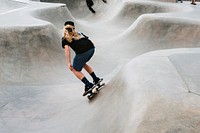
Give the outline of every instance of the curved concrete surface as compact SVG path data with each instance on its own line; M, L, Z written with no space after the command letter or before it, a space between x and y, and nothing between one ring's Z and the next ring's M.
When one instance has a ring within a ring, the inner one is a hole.
M200 43L198 38L200 38L200 17L199 13L200 9L200 2L195 7L188 2L178 3L160 2L162 1L109 0L107 5L100 0L94 0L95 3L94 8L97 12L94 16L87 8L84 0L42 0L50 3L25 0L1 0L0 4L4 6L0 10L0 132L5 133L120 133L199 133L200 129L200 94L199 85L200 73L199 69L200 65ZM93 67L98 75L104 78L107 85L94 100L90 101L81 96L83 89L83 85L67 68L67 61L59 39L62 37L62 31L63 23L67 20L74 20L78 30L83 32L90 37L95 44L96 48L96 52L90 63Z
M0 13L1 15L6 13L13 12L14 12L21 8L26 7L26 4L25 3L21 3L14 1L5 0L1 0L1 4Z

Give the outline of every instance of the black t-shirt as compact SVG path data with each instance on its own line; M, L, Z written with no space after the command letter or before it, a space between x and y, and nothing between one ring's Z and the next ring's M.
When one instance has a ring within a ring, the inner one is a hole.
M69 42L64 38L62 38L62 46L64 49L65 45L66 45L70 46L75 52L76 54L80 54L85 52L93 48L94 48L94 44L90 41L92 40L90 40L86 37L82 37L84 38L80 38L79 40L72 40L71 44L70 42Z

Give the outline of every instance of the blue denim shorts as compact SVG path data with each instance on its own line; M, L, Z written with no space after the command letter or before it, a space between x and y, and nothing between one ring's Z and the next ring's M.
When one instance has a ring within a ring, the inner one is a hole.
M81 71L85 64L90 60L93 55L95 51L95 48L93 48L81 54L77 54L74 58L73 63L73 68L77 71Z

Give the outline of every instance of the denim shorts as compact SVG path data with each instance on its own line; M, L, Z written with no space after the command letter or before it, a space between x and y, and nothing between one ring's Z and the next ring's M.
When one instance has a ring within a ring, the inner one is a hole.
M95 51L95 48L93 48L81 54L79 54L75 55L73 62L73 68L77 71L81 71L85 64L90 60L93 55Z

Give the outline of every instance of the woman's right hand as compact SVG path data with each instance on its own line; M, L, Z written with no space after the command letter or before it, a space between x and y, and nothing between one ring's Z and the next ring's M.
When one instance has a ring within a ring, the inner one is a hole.
M68 63L68 67L72 72L73 68L73 67L71 63Z

